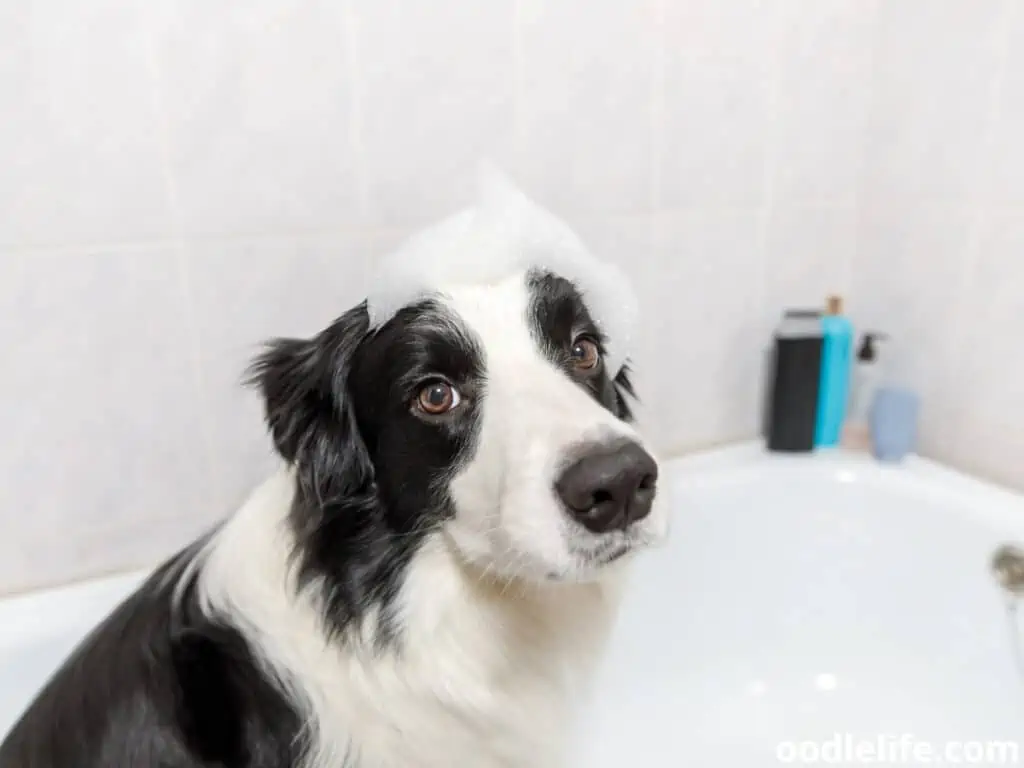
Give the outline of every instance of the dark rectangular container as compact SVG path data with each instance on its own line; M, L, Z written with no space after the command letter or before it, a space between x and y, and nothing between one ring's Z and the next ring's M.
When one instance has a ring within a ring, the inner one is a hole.
M786 312L774 335L774 355L769 406L767 445L769 451L792 453L813 451L820 385L824 336L820 313L812 310L792 310Z

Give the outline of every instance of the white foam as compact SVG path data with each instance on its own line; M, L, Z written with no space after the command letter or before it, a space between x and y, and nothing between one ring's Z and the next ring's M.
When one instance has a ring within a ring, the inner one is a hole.
M367 298L371 327L380 327L403 307L450 286L491 284L528 269L545 269L572 281L579 289L597 326L608 337L607 364L616 373L629 356L638 310L637 300L624 273L615 265L597 259L565 223L527 197L493 164L483 163L477 177L477 199L474 205L412 236L382 262Z

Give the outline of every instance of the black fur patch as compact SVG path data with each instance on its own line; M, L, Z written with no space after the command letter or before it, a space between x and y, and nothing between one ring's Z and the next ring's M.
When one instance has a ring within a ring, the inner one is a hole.
M365 303L354 308L313 339L273 341L253 366L251 379L264 395L268 422L279 452L296 466L299 490L291 514L301 584L321 584L329 611L327 619L336 636L375 606L383 610L378 642L394 641L397 632L391 611L405 568L423 537L452 514L452 503L435 480L471 456L484 382L481 351L439 304L429 301L405 308L378 330L370 334ZM457 413L430 422L416 416L410 406L424 382L440 376L460 390L464 400Z
M628 363L614 373L603 368L593 375L583 378L573 375L570 352L575 341L582 336L592 339L603 353L607 340L599 330L589 312L577 287L569 280L545 271L533 271L528 276L528 285L531 295L530 315L531 330L537 342L548 357L592 395L599 403L624 421L632 421L633 414L626 396L636 398L630 378L630 371Z
M293 765L300 755L296 737L300 723L296 712L262 674L247 643L239 633L204 616L197 607L191 585L187 585L178 604L172 603L172 593L185 565L197 552L194 546L161 568L80 645L31 705L0 746L0 765L4 768L150 768L279 768Z

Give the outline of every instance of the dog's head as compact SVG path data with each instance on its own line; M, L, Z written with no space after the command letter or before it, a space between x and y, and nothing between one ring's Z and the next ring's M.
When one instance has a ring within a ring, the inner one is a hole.
M297 524L305 541L318 541L320 563L336 559L368 569L387 567L395 550L410 551L427 536L439 536L467 566L503 578L540 581L593 579L624 555L661 540L667 533L667 514L657 500L658 465L632 425L627 357L634 301L617 273L591 258L565 228L507 188L412 242L385 266L381 289L312 339L274 341L256 363L253 375L266 401L267 417L277 449L295 468L306 509ZM339 535L319 536L324 527L335 527Z

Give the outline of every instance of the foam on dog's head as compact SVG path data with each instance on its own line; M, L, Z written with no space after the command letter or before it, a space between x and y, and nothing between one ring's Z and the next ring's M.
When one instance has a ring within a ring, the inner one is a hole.
M478 173L478 196L475 205L411 237L383 262L367 300L371 328L382 326L403 307L451 286L494 284L515 273L535 269L548 270L573 282L580 291L597 326L608 337L606 361L611 371L616 371L625 363L630 349L638 303L623 272L614 265L597 259L566 224L528 198L491 164L484 164Z

